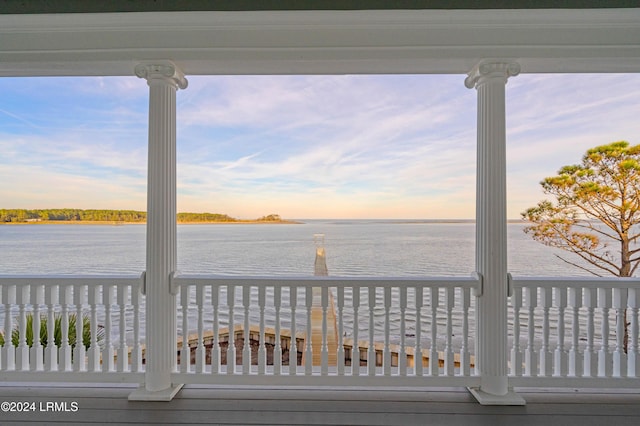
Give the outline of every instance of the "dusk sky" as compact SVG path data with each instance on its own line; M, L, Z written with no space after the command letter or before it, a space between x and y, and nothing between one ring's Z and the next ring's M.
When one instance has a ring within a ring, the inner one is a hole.
M178 211L224 213L237 218L254 218L275 212L285 218L346 218L467 219L475 216L476 91L464 88L464 75L370 76L188 76L190 87L177 93L178 129ZM146 209L147 129L148 89L145 81L136 77L82 78L0 78L0 208L25 208ZM586 149L622 139L640 145L640 74L615 74L523 74L508 80L507 93L508 218L519 218L521 212L544 197L538 182L564 165L578 163Z

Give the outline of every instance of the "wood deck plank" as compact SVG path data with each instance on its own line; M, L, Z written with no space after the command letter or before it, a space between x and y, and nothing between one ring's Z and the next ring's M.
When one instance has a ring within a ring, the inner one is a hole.
M186 386L172 402L129 402L126 397L134 388L130 386L68 385L61 387L56 386L0 384L0 401L25 401L38 402L55 401L78 402L79 412L61 413L0 413L1 425L22 424L150 424L270 424L294 425L328 424L377 425L424 425L435 424L447 426L468 425L540 425L586 426L607 424L616 425L640 425L640 391L611 392L593 391L537 391L525 390L520 392L529 404L523 407L487 407L478 405L464 388L414 390L312 389L270 388L230 388L199 386Z

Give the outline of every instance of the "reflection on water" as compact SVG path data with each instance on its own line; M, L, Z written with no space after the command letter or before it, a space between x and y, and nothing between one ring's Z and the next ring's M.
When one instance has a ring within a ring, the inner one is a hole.
M469 276L474 269L475 224L471 223L443 223L383 221L328 221L315 220L296 225L178 225L178 269L184 273L243 276L313 276L315 255L314 234L323 234L329 276L376 276L399 277L434 276ZM114 226L103 225L26 225L22 226L0 226L0 274L138 274L145 269L145 225ZM513 276L567 276L586 275L585 271L569 266L555 256L558 252L533 241L522 232L523 224L509 224L508 265ZM379 302L374 312L377 340L384 335L385 314ZM394 343L398 341L400 311L395 307L390 313L390 325ZM408 344L412 344L411 336L415 331L415 309L406 311ZM462 312L453 312L454 342L458 346L462 320ZM303 329L307 316L302 298L296 316L299 330ZM345 331L348 337L352 334L353 311L345 308ZM241 306L241 296L237 295L234 319L237 324L243 321L244 312ZM368 329L368 309L364 304L360 311L361 328ZM281 313L284 328L289 328L290 312L284 307ZM269 307L265 312L268 326L274 326L275 314ZM220 318L221 327L228 325L228 313L223 305ZM429 329L427 306L422 311L423 330ZM259 322L259 315L256 309L250 311L252 324ZM189 309L190 324L195 328L195 309ZM393 289L393 306L398 307L398 290ZM350 307L351 293L349 289L345 293L345 304ZM438 326L439 334L445 331L444 317ZM257 289L252 294L253 304L257 307ZM272 289L268 289L267 300L273 301ZM283 300L288 300L288 289L283 291ZM126 312L129 320L133 315L129 306ZM409 291L409 307L414 304ZM473 312L469 319L473 330ZM297 297L305 297L302 290ZM376 294L380 303L382 295ZM205 323L211 329L212 323Z

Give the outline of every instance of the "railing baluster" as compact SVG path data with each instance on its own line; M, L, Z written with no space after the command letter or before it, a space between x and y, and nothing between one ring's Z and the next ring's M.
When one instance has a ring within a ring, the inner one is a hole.
M629 289L628 304L629 309L628 314L628 322L630 322L630 329L627 361L628 359L628 376L636 378L640 376L640 363L639 344L639 318L638 318L640 303L640 289L636 288Z
M376 354L374 334L375 332L375 328L374 311L376 303L376 293L377 289L373 284L368 287L368 302L369 328L368 347L367 366L368 376L376 376Z
M2 369L5 371L14 371L16 368L15 355L15 348L12 337L13 324L12 307L16 301L16 285L2 285L2 292L4 312L4 331L5 343L2 349L3 354L2 359Z
M455 288L451 286L445 287L446 326L446 331L444 355L444 371L446 376L454 376L454 355L452 347L452 339L453 331L452 314L455 303Z
M594 320L594 311L597 304L597 294L595 288L585 288L583 295L583 303L587 310L587 343L584 352L584 376L597 377L598 365L596 360L596 356L594 342L595 329Z
M126 307L130 299L129 296L129 291L131 287L127 285L117 285L118 297L117 301L119 308L119 346L117 354L117 371L122 372L129 372L129 366L128 355L129 357L128 347L126 339ZM77 316L77 321L81 317ZM78 361L75 359L74 363Z
M7 286L0 283L0 306L2 306L3 313L7 308L7 305L3 297L4 295L4 288ZM4 344L0 349L0 371L2 371L4 367L3 359L4 351ZM4 333L3 329L0 333L3 337L3 341L6 337L6 340L10 340L9 335Z
M206 354L206 350L204 342L204 317L205 295L205 287L199 284L196 288L196 295L197 317L198 322L197 325L197 335L196 358L196 373L203 373L205 370Z
M407 287L402 285L399 289L400 302L400 347L398 355L398 372L399 376L407 376L407 364L406 341L406 319L407 297Z
M313 295L313 288L307 286L305 289L306 315L306 334L305 365L305 375L312 375L313 358L312 337L312 317Z
M558 310L557 325L557 344L554 353L554 376L564 377L567 373L567 353L565 349L565 310L567 306L567 292L566 288L554 287L553 291L554 293L555 304Z
M74 285L74 298L76 321L76 343L74 351L73 367L74 371L86 371L86 349L84 343L84 324L82 307L86 304L87 286L83 285ZM78 336L82 336L79 340Z
M322 336L321 359L321 375L328 375L328 335L327 337L328 330L327 321L328 299L328 294L329 288L324 285L321 289L321 297L322 319Z
M281 320L280 316L281 302L281 286L274 286L274 296L275 318L275 337L273 358L274 360L274 375L279 376L282 374L282 358L281 335Z
M538 375L538 365L534 342L535 334L534 312L537 305L537 286L532 285L525 288L524 297L524 306L526 307L528 316L527 323L527 347L525 353L525 375L531 377Z
M180 372L185 373L190 372L190 366L191 358L189 342L188 308L189 308L191 290L192 286L190 285L183 285L180 289L180 302L182 318L182 343L180 351Z
M359 317L360 295L360 287L356 286L353 286L352 302L354 313L353 336L353 343L351 360L352 370L352 375L356 376L360 375L360 363L359 334Z
M613 355L613 377L627 377L627 355L625 352L624 343L625 333L625 311L627 307L628 291L626 288L613 288L613 307L616 313L616 346Z
M424 295L422 286L417 286L415 289L415 307L416 311L415 330L415 338L414 361L414 371L416 376L423 376L423 365L422 346L421 342L422 336L422 317L421 312L423 305L423 299Z
M601 310L602 317L601 328L601 346L598 355L598 375L602 377L611 377L613 371L612 358L609 349L609 312L611 305L611 290L607 288L598 288L598 306Z
M140 313L141 297L140 283L131 287L131 300L133 312L133 346L131 354L132 371L137 372L142 371L142 347L140 334L141 326Z
M41 335L41 314L40 307L43 302L44 296L44 285L37 285L32 287L31 298L31 305L33 306L32 321L32 332L33 340L30 352L30 367L31 371L42 371L44 366L43 353L43 348L40 337Z
M54 333L55 335L55 306L59 304L59 287L56 285L47 285L45 289L45 295L47 307L47 344L45 350L45 363L44 367L46 371L58 371L58 348L55 342ZM75 361L75 367L79 369L84 366L84 355L81 359L79 355ZM76 306L82 305L80 304L76 302ZM8 309L6 305L4 309Z
M61 364L59 367L61 371L72 371L72 348L69 342L69 305L73 302L72 295L73 289L71 285L65 285L60 287L62 303L61 333L60 360ZM99 371L99 369L95 371Z
M221 356L220 341L219 318L220 302L219 304L220 286L218 285L211 285L211 303L213 310L213 337L211 353L211 374L221 374Z
M461 288L461 300L463 320L462 321L462 339L460 353L460 375L466 377L470 376L470 370L471 360L468 343L469 335L469 312L471 301L471 290L468 288ZM518 289L519 293L521 296L521 289ZM521 359L520 364L522 364L522 359ZM519 355L522 357L522 354Z
M11 340L9 334L10 333L4 333L4 328L0 333L4 341L3 345L0 348L0 371L3 371L4 367L4 362L3 358L4 352L4 348L9 345L5 344ZM8 308L7 304L4 299L4 288L7 286L0 283L0 305L4 313L7 308Z
M550 309L552 305L552 295L553 297L552 289L547 287L541 287L538 289L539 293L539 305L543 310L542 333L542 342L539 354L539 363L540 361L539 375L545 377L551 376L553 371L552 360L552 355L549 344L550 340Z
M390 339L390 319L391 297L391 287L384 287L384 302L385 322L384 337L383 360L383 374L386 376L390 376L391 368L391 362Z
M29 347L27 343L27 322L26 307L30 300L30 285L25 285L20 287L17 293L17 303L19 308L18 325L19 332L18 345L16 349L16 369L19 371L29 371Z
M289 288L289 293L291 313L291 338L289 348L289 375L297 375L297 346L296 335L297 331L296 326L296 319L297 297L297 286L292 284Z
M431 308L430 312L431 316L430 333L430 339L431 341L429 353L429 374L432 376L439 376L439 356L437 348L437 332L438 328L437 321L437 311L439 304L439 287L430 287L430 304Z
M265 332L265 314L266 294L266 290L265 286L258 286L258 300L260 316L259 333L258 365L258 375L264 375L266 371L266 355Z
M345 376L345 366L344 335L344 322L343 318L344 302L344 287L340 286L341 287L337 287L337 298L338 320L338 337L337 360L337 376Z
M114 300L113 294L114 286L112 285L105 285L103 288L103 304L105 308L105 342L102 354L103 372L109 372L114 371L114 348L112 342L112 307Z
M526 279L516 280L512 289L510 313L513 317L513 344L510 349L510 376L541 376L534 383L546 383L547 378L586 377L608 383L614 378L637 378L639 373L640 291L627 283L569 280L554 280ZM9 332L5 332L5 344L0 353L2 371L120 373L143 371L139 315L140 295L138 286L125 282L87 279L66 282L54 278L53 285L27 281L0 285L4 330L17 328L17 348L13 343ZM357 280L352 284L353 340L351 375L384 376L383 382L408 375L456 376L454 345L460 342L460 377L470 376L469 329L468 311L471 304L471 285L446 286L441 283L398 285ZM212 373L220 373L219 285L225 286L229 316L228 374L264 375L269 373L266 328L267 290L273 285L276 316L273 374L282 375L282 349L288 337L283 340L281 310L283 285L272 282L266 285L253 285L251 280L221 284L214 280L196 282L181 285L181 307L183 315L183 342L189 343L189 326L195 327L189 316L193 286L197 311L197 337L195 369L189 365L190 349L180 348L189 354L182 359L188 363L185 371L181 362L181 372L208 373L208 332L205 323L209 317L208 294L210 286L213 323ZM345 332L345 291L344 282L336 284L336 351L330 338L331 281L315 283L295 281L284 285L289 298L291 321L288 376L298 375L296 331L306 327L304 375L345 376ZM243 327L242 368L236 364L235 343L236 338L235 304L240 301L238 287L242 288ZM429 290L429 325L428 372L423 368L422 347L424 288ZM255 286L260 313L260 331L257 363L253 358L251 313ZM360 326L359 312L363 286L367 289L368 320L362 317L366 338L359 342ZM299 286L305 288L306 326L296 323ZM88 326L83 325L82 316L88 310L90 316L89 349L85 348L82 337ZM127 335L129 302L132 306L133 348ZM523 345L525 313L521 309L528 309L528 348ZM626 354L624 336L625 309L630 329ZM320 317L321 313L322 340L317 343L308 337L319 331ZM414 362L411 370L406 344L414 345ZM453 318L460 306L462 337ZM411 323L415 305L415 342L410 341ZM60 328L62 333L58 348L54 335ZM359 359L366 359L367 368L361 371ZM97 319L104 319L104 339ZM48 336L46 344L36 337L42 333ZM581 341L586 334L586 347L583 352ZM582 325L581 317L585 312L587 325ZM445 368L440 370L440 358ZM399 316L399 323L391 323Z
M234 309L235 305L235 285L229 285L227 288L227 300L229 320L228 345L227 350L227 374L235 374L236 366L236 358L235 335Z
M100 371L100 350L97 337L98 331L98 326L97 305L100 300L100 288L96 285L90 285L88 288L88 303L90 307L90 343L88 360L89 362L88 371L92 372L96 372ZM61 299L64 300L64 286L61 286L60 290L61 294ZM64 364L62 364L59 369L64 370ZM61 353L61 362L64 363L64 359ZM64 301L63 303L63 322L64 320ZM65 327L63 324L63 332ZM64 332L63 334L63 342L64 340Z
M522 364L523 360L522 351L520 345L521 332L520 315L522 304L522 289L518 287L513 289L513 292L511 296L511 304L513 308L513 343L511 351L511 375L518 377L522 376L523 368Z
M6 340L0 353L0 368L4 371L28 371L32 373L73 372L70 377L75 377L79 373L128 373L139 354L132 353L130 362L127 335L127 306L130 300L137 307L139 303L131 283L114 277L113 282L103 278L80 278L0 277L0 304L4 312L4 327L10 330L3 336ZM134 334L139 327L134 308ZM87 304L91 313L85 318L84 314ZM142 371L141 360L134 371ZM8 281L17 284L2 284ZM104 320L104 327L98 320ZM15 343L12 337L15 329Z
M242 357L243 359L243 363L242 370L245 375L249 374L251 369L251 356L250 333L249 311L250 307L250 298L251 286L245 285L243 288L243 297L244 319L244 338L243 353Z
M580 320L579 315L582 304L582 288L570 287L568 294L568 304L572 309L572 339L568 357L569 359L569 376L574 377L581 377L583 372L583 359L580 355L579 345L580 331Z

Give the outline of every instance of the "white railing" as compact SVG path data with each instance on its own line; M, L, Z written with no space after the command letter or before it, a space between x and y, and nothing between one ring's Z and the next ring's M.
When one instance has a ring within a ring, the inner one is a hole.
M252 384L305 384L429 386L476 386L480 377L474 375L474 290L479 284L475 278L441 278L407 279L318 277L308 278L239 278L200 276L176 276L171 282L178 295L177 326L179 360L172 377L175 383ZM5 344L0 348L0 379L10 381L79 381L143 383L144 379L144 297L140 294L144 277L18 277L0 276L0 330ZM640 283L633 279L543 278L510 278L509 337L509 386L640 387L639 323ZM47 336L56 335L54 340L32 338L46 331ZM75 336L83 336L88 326L88 336L75 345ZM625 315L629 336L625 344Z
M294 384L307 383L420 385L474 385L477 379L471 375L472 355L470 337L470 308L473 304L471 290L479 285L475 278L367 279L317 277L305 279L289 278L228 278L196 276L180 276L173 279L174 287L180 287L179 322L180 362L174 383L268 383ZM454 328L460 330L454 341Z
M71 381L92 381L143 382L143 332L140 309L143 303L140 291L143 278L115 276L64 276L54 277L0 276L0 321L4 344L0 351L0 377L4 380Z
M511 342L510 383L515 386L640 386L640 364L638 326L638 309L640 305L640 283L637 279L603 278L599 279L579 278L520 278L511 280L512 294L510 300ZM625 320L627 324L628 336L625 343Z

